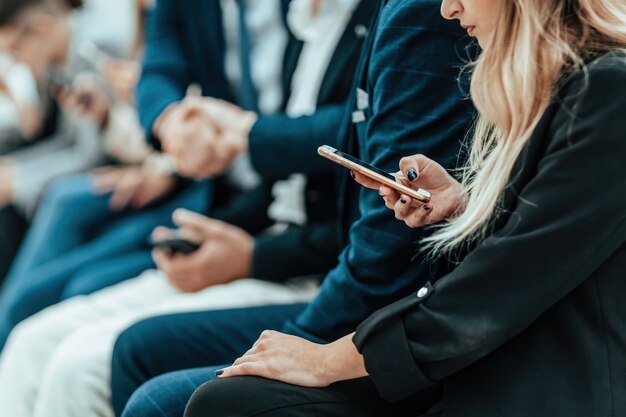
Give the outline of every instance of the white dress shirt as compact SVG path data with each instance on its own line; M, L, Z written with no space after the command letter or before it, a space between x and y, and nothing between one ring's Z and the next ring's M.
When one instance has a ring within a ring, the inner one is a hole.
M282 20L281 4L280 0L244 0L246 7L246 15L245 19L250 40L250 68L252 80L258 93L260 114L272 114L279 110L283 100L282 78L284 53L288 42L288 35ZM239 35L240 21L239 9L236 0L220 0L222 9L225 40L225 73L236 96L241 83L242 74ZM234 163L228 175L230 181L241 188L250 189L259 183L259 176L253 169L249 159L249 155L242 155Z
M330 62L341 38L360 0L321 0L317 15L312 14L312 6L313 0L295 0L291 2L288 14L288 22L291 30L296 37L305 42L293 78L291 96L287 106L287 116L296 117L313 114L316 110L319 91ZM274 202L270 205L268 213L271 218L278 223L304 224L307 220L306 212L305 191L307 180L306 176L301 174L293 174L286 180L277 182L273 188Z

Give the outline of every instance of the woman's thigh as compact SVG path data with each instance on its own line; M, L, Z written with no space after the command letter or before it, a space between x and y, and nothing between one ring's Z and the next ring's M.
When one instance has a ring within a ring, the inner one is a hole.
M250 417L254 416L275 417L315 417L319 416L332 417L381 417L385 416L404 417L416 417L421 412L403 404L391 404L380 398L374 386L368 378L364 378L336 383L326 388L305 388L257 377L236 377L210 381L201 386L191 397L185 413L185 417L227 416Z

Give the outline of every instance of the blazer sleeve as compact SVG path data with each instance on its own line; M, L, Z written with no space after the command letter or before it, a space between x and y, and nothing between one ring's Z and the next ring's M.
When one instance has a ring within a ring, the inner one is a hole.
M285 115L261 116L252 129L249 138L250 155L252 163L257 172L263 177L282 178L294 173L303 173L309 175L315 175L333 171L334 164L317 155L317 148L322 145L330 145L338 148L339 132L345 112L345 105L330 105L319 108L314 115L295 118L290 118Z
M260 236L255 239L255 246L253 255L252 274L255 278L271 281L280 282L291 278L314 275L324 275L335 265L339 249L337 231L337 225L334 221L325 224L317 223L301 226L294 226L277 235L268 234Z
M590 68L588 75L569 85L550 124L550 141L535 175L519 194L516 208L503 228L485 240L450 274L439 281L434 287L422 290L421 297L412 295L376 313L359 327L353 341L364 355L367 369L382 396L389 400L398 400L449 376L474 363L520 333L541 315L592 275L626 241L626 173L622 167L626 152L626 98L615 90L615 85L626 85L626 68L623 57L619 66L602 64Z
M457 48L461 44L466 45L466 35L455 25L440 18L437 1L420 2L404 1L391 3L383 10L368 70L371 96L372 115L365 126L359 128L364 131L359 144L362 157L373 165L394 173L402 156L419 153L428 155L449 167L453 167L473 114L473 108L458 85L458 67L463 63ZM319 295L312 301L301 315L283 327L285 332L321 342L331 341L354 331L359 324L377 310L405 296L422 283L444 274L442 264L432 265L416 254L416 244L423 231L409 229L394 218L393 212L387 209L376 191L360 189L359 205L360 217L349 229L349 242L340 255L338 264L325 278Z
M141 124L150 142L158 148L160 145L152 133L154 124L162 112L171 104L183 99L192 78L192 72L189 66L189 60L184 53L186 49L182 37L183 22L179 14L180 10L185 8L179 2L172 0L159 0L149 16L145 57L140 81L137 88L137 104Z

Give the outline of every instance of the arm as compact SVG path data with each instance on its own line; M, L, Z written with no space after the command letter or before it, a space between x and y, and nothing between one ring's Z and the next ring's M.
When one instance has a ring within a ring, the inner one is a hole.
M333 170L333 164L320 157L317 153L317 148L322 145L329 145L338 147L339 138L338 131L340 130L345 112L345 105L335 105L320 108L314 115L295 118L290 118L284 115L260 117L251 130L249 137L249 150L254 167L263 177L283 177L295 173L301 173L312 175L327 172Z
M152 143L156 145L156 140L152 134L154 125L161 114L168 106L183 99L192 77L187 58L184 53L185 47L181 40L181 31L184 26L179 16L180 4L172 0L160 0L155 8L150 14L147 36L145 61L143 67L142 76L137 89L137 101L141 124Z
M58 136L47 140L44 144L36 145L22 154L17 155L12 164L14 181L13 186L15 203L27 210L32 209L39 195L45 186L52 180L60 176L80 172L93 167L102 162L103 156L100 139L97 127L89 123L66 120Z
M337 226L336 223L312 224L302 226L292 226L283 233L276 235L272 234L256 236L252 260L251 276L258 279L279 282L296 277L325 274L335 265L339 250L337 242Z
M369 72L373 88L372 106L373 114L365 128L367 134L360 146L362 157L388 172L397 171L398 163L402 156L414 153L428 154L447 167L453 166L473 113L471 104L463 98L457 82L458 68L461 64L457 48L459 39L467 37L453 25L440 19L437 7L433 5L426 9L400 7L382 15L389 20L384 22L376 41ZM287 324L284 331L314 340L334 340L355 330L357 325L379 308L405 296L423 283L441 275L440 265L434 265L419 254L415 242L423 236L423 232L409 229L395 219L380 200L378 193L370 190L361 190L359 202L361 217L350 229L350 244L343 250L336 268L327 275L319 295L296 320ZM396 51L417 51L412 55L400 54Z
M613 92L614 86L626 84L626 72L622 61L620 71L599 66L590 70L590 77L571 85L569 96L560 100L562 107L553 120L549 134L552 138L532 180L524 187L517 201L517 207L503 227L474 250L455 271L438 282L422 303L413 295L377 313L361 325L354 340L365 359L367 369L382 395L389 400L397 400L426 387L472 364L492 352L531 325L536 319L591 276L613 254L624 244L626 233L626 177L623 166L626 144L623 137L626 130L626 98ZM581 200L581 192L592 191L595 196Z

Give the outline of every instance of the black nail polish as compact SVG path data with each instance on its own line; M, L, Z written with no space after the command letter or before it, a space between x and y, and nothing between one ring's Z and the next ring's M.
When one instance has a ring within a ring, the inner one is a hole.
M424 205L423 207L425 211L430 211L431 209L431 207Z
M407 176L408 180L412 182L412 181L416 180L418 176L417 171L413 168L409 168L407 172Z
M400 199L401 204L407 204L407 201L404 199Z
M224 370L222 369L220 370L216 370L215 372L215 376L219 376L223 374L224 372Z

